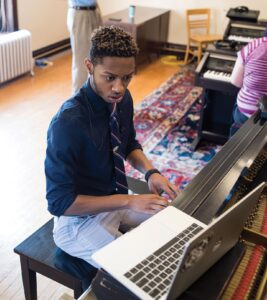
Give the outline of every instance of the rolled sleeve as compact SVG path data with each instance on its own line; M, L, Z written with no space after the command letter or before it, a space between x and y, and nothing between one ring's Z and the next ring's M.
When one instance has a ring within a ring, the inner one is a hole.
M129 135L130 137L127 145L126 152L126 159L128 155L133 151L137 149L143 150L141 145L140 144L136 139L135 136L136 138L136 134L133 124L132 127L130 129L130 135Z
M52 122L48 130L47 141L47 146L45 164L46 186L46 196L48 203L48 209L50 213L56 216L63 215L65 211L74 201L77 196L76 188L77 166L77 160L79 156L79 139L77 130L75 125L70 122L63 119L60 119Z

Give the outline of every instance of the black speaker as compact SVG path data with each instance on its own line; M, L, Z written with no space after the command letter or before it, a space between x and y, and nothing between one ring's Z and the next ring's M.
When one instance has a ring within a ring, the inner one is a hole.
M256 10L250 10L248 7L244 6L237 6L239 7L231 8L230 8L226 15L230 20L235 21L253 22L257 22L260 11Z
M235 12L242 13L248 13L249 12L249 8L245 6L239 6L235 8L234 7Z

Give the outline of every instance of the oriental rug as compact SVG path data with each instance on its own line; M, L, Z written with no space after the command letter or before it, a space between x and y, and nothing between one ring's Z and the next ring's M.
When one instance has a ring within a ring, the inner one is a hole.
M199 98L203 89L194 86L194 70L189 67L183 67L179 72L174 75L157 89L144 99L139 106L135 108L134 121L137 138L142 145L145 153L152 162L154 166L160 170L166 177L180 189L184 189L185 187L193 178L212 158L220 149L218 145L203 143L194 151L191 149L191 145L197 133L197 129L201 104ZM143 175L126 164L126 171L127 175L137 178L143 179Z

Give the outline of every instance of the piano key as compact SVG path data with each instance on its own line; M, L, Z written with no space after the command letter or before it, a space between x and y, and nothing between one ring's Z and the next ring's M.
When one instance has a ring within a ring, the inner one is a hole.
M210 70L206 71L203 75L204 79L205 78L216 80L228 82L230 82L230 80L231 74L230 74L223 72L218 72Z
M230 35L226 38L229 40L232 40L238 42L248 43L254 39L250 37L242 36Z

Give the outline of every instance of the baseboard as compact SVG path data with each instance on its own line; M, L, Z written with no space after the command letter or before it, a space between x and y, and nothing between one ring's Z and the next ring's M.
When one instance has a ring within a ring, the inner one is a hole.
M183 59L186 51L186 45L182 44L168 43L167 41L166 43L162 43L160 47L160 53L164 55L173 55L177 56L178 59ZM193 47L190 48L197 49L197 48L193 46Z
M40 58L49 56L60 52L66 50L70 48L70 40L69 38L63 40L47 46L33 51L33 57L36 58Z
M160 53L164 55L174 55L178 57L179 59L183 59L183 58L185 54L186 49L186 45L181 44L171 43L165 42L167 43L162 43L160 47Z

